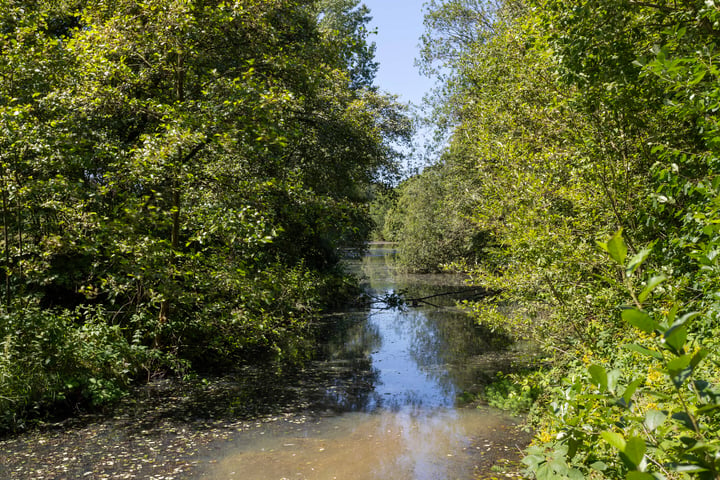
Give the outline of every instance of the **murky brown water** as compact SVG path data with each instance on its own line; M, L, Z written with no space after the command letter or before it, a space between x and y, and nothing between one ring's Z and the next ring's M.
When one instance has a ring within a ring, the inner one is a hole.
M485 447L481 439L498 439L515 421L493 409L464 407L460 400L465 392L474 392L494 374L506 345L478 327L465 315L453 307L452 295L433 298L435 305L418 308L389 308L381 302L368 311L355 312L356 317L328 343L325 357L313 367L325 372L316 388L314 408L320 405L325 415L303 423L279 422L259 424L236 435L219 454L217 463L203 472L200 478L258 480L309 479L380 480L444 480L473 478ZM409 299L463 289L462 278L443 276L401 276L395 273L390 262L392 251L376 249L355 266L365 272L370 293L377 298L402 290Z
M208 473L208 478L256 480L306 479L325 480L343 479L366 480L444 480L472 478L483 445L478 443L474 439L491 437L512 421L487 410L472 409L444 410L418 414L384 411L373 414L353 413L327 419L289 431L275 431L263 428L254 431L234 445L231 452Z

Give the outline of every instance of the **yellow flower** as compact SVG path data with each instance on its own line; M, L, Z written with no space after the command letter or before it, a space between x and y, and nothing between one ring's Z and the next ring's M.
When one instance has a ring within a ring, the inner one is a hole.
M550 432L543 430L539 432L538 437L541 443L548 443L552 441L554 438L554 434L553 436Z
M663 378L663 373L651 367L648 371L647 377L647 383L649 384L656 383Z

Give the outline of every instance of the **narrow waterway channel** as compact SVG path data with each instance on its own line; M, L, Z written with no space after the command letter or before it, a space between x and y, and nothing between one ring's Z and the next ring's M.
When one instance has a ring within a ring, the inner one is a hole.
M376 247L353 265L365 277L369 295L376 300L371 308L349 313L348 326L327 344L325 355L315 367L335 372L318 397L325 415L299 424L275 423L252 429L226 445L219 462L204 472L202 478L262 480L276 479L421 480L475 479L491 461L513 452L518 433L513 431L515 420L495 410L464 403L508 361L507 343L480 328L454 305L456 299L473 293L459 277L444 275L399 275L392 264L393 251ZM412 307L391 306L382 298L391 299L400 292L407 298L432 297L432 305L420 303Z
M507 371L513 362L523 362L524 353L480 327L454 306L456 300L473 294L460 277L445 275L400 275L393 266L393 250L374 247L365 257L353 260L349 265L364 277L371 304L340 313L328 320L326 340L319 348L318 357L299 368L248 366L215 378L200 377L179 382L172 379L155 379L128 397L109 414L77 415L0 441L0 478L23 480L76 479L138 479L347 480L469 480L497 475L489 470L496 462L517 457L529 436L515 428L517 420L495 410L469 401L500 370ZM393 302L401 292L404 298L428 298L430 302L403 307Z

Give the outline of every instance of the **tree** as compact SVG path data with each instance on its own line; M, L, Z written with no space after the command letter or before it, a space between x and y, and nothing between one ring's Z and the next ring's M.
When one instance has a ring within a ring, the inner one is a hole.
M42 391L103 400L103 391L122 392L122 387L140 368L180 368L185 361L213 364L251 355L298 355L314 314L337 295L336 249L341 246L360 244L368 230L367 191L397 168L393 141L409 136L409 124L396 101L369 88L373 73L372 46L366 43L367 10L351 2L322 4L311 0L218 2L176 0L63 2L52 7L40 3L5 0L0 14L2 37L0 124L4 287L5 313L0 332L12 340L2 363L4 379L13 379L21 368L48 359L43 371L24 393L10 392L19 382L0 383L0 399L12 398L11 416L34 403L52 402L38 397ZM93 335L97 341L84 343L111 353L126 367L109 373L93 361L81 369L78 348L56 339ZM27 333L35 329L55 332L55 347L31 342ZM339 30L327 30L331 18ZM90 385L106 385L91 394Z
M619 478L685 477L713 478L718 475L717 443L709 432L717 430L717 363L704 361L717 346L716 190L717 104L716 46L718 10L713 2L575 2L559 1L506 2L495 10L491 29L449 1L434 6L444 20L437 32L429 31L430 56L446 62L445 103L439 111L452 133L447 151L457 172L468 177L466 194L476 200L473 221L491 237L483 246L478 267L461 266L475 282L501 292L498 298L472 306L478 320L537 341L556 367L521 382L544 385L551 408L539 417L541 435L525 461L536 478L593 476ZM599 253L606 252L617 265L611 266Z
M370 14L370 9L358 0L319 0L317 4L320 30L327 40L333 47L338 62L346 66L352 89L371 88L378 68L378 63L374 61L376 46L374 42L369 42L369 37L373 33L366 28L372 18Z

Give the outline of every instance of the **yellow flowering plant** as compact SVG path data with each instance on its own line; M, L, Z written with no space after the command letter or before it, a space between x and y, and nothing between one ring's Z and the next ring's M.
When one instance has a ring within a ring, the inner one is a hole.
M703 377L701 366L714 352L702 346L702 339L693 336L691 325L693 320L702 316L700 312L681 313L681 305L675 302L670 309L649 312L643 308L643 303L648 300L657 286L667 280L664 276L652 277L639 292L633 290L633 280L639 267L651 252L647 249L628 259L626 246L620 230L606 243L599 244L624 271L624 279L634 305L623 308L621 315L625 322L641 333L640 338L650 340L650 347L635 343L624 344L624 348L639 355L647 365L647 376L633 380L623 389L618 389L614 372L608 372L603 366L593 365L587 368L592 382L610 401L613 409L619 410L615 429L602 431L600 436L618 452L623 464L627 468L626 477L631 480L651 480L655 478L677 478L690 477L710 480L720 478L720 440L717 434L720 423L720 391Z

